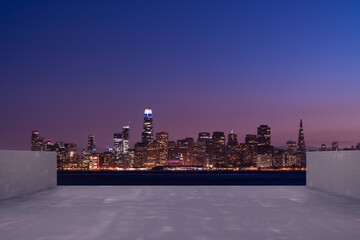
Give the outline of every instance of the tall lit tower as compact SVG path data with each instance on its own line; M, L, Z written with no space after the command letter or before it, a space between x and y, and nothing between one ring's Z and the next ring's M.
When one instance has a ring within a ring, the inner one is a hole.
M302 120L300 120L299 134L298 141L297 149L297 153L299 157L299 164L303 167L305 167L306 163L306 149L305 145L304 132L303 127Z
M121 133L114 133L114 144L113 148L116 160L118 160L121 152L122 152L123 140L123 134Z
M31 151L44 151L44 139L43 137L39 135L39 131L35 130L32 131L31 140Z
M233 129L229 135L228 133L228 141L227 145L230 146L234 146L238 145L237 134L236 135L233 131Z
M96 149L95 140L93 135L89 135L88 138L88 148L87 148L89 152L94 152L92 153L96 152Z
M123 144L122 151L123 154L127 154L129 150L130 130L130 124L127 126L123 126L122 131L123 142L121 143Z
M269 146L271 143L271 128L269 126L265 125L260 125L257 130L258 134L257 136L258 140L258 145L261 146Z
M142 135L142 142L146 144L148 144L153 142L153 123L152 112L151 108L146 108L144 114L144 121Z

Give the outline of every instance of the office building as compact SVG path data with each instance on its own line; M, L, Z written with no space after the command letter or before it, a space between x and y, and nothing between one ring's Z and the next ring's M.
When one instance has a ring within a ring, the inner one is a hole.
M142 135L142 142L146 144L153 143L153 117L151 108L146 108L144 114L144 119Z
M269 126L265 125L260 125L257 130L257 135L258 145L261 146L270 146L271 144L271 128Z
M126 126L125 125L122 129L122 154L128 154L130 141L130 125Z
M88 138L88 144L87 149L90 153L94 153L96 152L95 137L93 135L89 135Z
M31 151L44 151L44 137L43 137L39 135L39 131L35 130L32 131L31 140Z
M286 142L286 150L288 154L292 155L296 153L296 143L297 142L293 141L290 140Z

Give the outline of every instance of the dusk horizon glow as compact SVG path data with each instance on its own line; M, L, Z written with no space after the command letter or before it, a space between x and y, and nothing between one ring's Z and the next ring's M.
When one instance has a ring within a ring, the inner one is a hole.
M227 135L233 129L242 143L246 134L256 134L258 125L265 124L272 128L271 143L275 146L285 146L287 140L297 141L300 118L303 120L306 146L317 147L324 143L328 146L334 141L339 142L341 148L360 143L360 114L358 110L360 82L360 14L360 1L182 1L123 1L119 2L83 1L40 2L12 1L0 3L0 77L2 84L0 91L1 126L0 149L15 149L30 150L31 130L38 130L45 139L76 143L79 150L86 148L88 134L93 134L100 152L113 145L113 134L131 121L130 146L140 141L145 107L153 110L154 132L164 131L169 133L169 139L174 141L188 137L196 139L199 132L223 131Z

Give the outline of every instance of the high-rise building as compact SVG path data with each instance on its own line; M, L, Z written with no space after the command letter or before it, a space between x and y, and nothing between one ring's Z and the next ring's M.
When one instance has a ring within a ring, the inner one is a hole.
M234 146L238 145L237 134L235 134L232 130L230 134L228 134L228 141L227 146Z
M168 157L168 133L162 131L157 133L156 134L156 141L159 145L159 159L160 165L164 165L167 163Z
M299 163L300 167L306 167L306 149L304 135L303 124L301 119L300 121L299 134L298 138L297 153L299 159Z
M95 139L93 135L89 135L88 138L88 144L87 148L89 152L93 153L97 152L96 151Z
M247 134L245 138L245 144L252 144L256 145L258 144L258 140L256 135L251 134Z
M49 140L45 141L45 146L44 144L45 150L46 151L56 151L55 144L51 141L53 140Z
M63 169L64 165L65 163L66 165L66 150L64 146L63 142L56 142L55 145L55 150L57 153L57 168L59 169Z
M242 155L241 153L239 144L237 138L237 136L232 130L230 134L228 134L228 140L226 150L226 162L228 167L240 167L241 165Z
M207 145L205 141L198 141L194 143L194 155L193 153L194 159L194 165L200 165L203 167L209 167L209 159L206 149L207 151Z
M134 160L135 166L141 167L146 165L145 164L147 160L147 153L146 144L142 142L139 142L135 144L135 158Z
M43 137L39 135L39 131L35 130L32 131L31 140L31 151L44 151L44 137Z
M211 138L210 133L208 132L201 132L198 134L198 138L197 140L198 142L202 141L206 141L205 142L210 140Z
M241 145L241 149L244 155L244 157L241 166L244 167L255 167L256 165L257 160L257 156L258 140L257 135L249 134L247 134L245 138L245 144L243 145Z
M194 142L193 138L189 137L188 138L177 140L177 150L178 156L180 161L182 161L184 165L193 165L193 160L194 146Z
M130 136L130 125L126 126L125 125L122 129L122 139L123 137L122 146L123 144L122 148L122 152L123 154L127 154L129 150L129 146L130 142L129 144Z
M213 132L212 138L211 157L211 163L214 164L215 167L226 167L225 154L226 156L225 145L225 136L224 132Z
M115 157L116 160L119 160L120 155L122 151L123 145L123 134L121 133L114 133L114 143L113 150Z
M168 144L168 160L172 160L176 159L178 155L177 150L176 142L174 141L169 141Z
M265 125L260 125L257 130L258 134L257 136L258 140L258 145L261 146L270 146L271 144L271 128L269 126Z
M297 142L293 141L290 140L286 142L286 150L288 154L292 155L296 153L296 143Z
M152 143L153 141L153 124L152 109L150 108L146 108L144 114L144 119L142 135L142 142L146 144Z
M65 153L66 161L67 168L74 168L78 166L78 160L77 149L77 145L74 143L65 143L64 145L65 149Z
M167 145L168 143L168 133L167 133L163 131L156 133L156 141L161 144L163 145Z

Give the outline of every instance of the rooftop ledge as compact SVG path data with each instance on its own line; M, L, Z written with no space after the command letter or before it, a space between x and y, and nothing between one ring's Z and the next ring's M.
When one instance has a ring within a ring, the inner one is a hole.
M0 200L0 226L1 240L16 239L49 239L53 240L82 239L240 239L360 239L360 198L358 197L360 152L308 153L307 187L303 186L63 186L53 187L56 182L56 156L38 154L22 151L0 151ZM26 161L25 167L16 168L21 161ZM34 161L33 167L29 162Z

